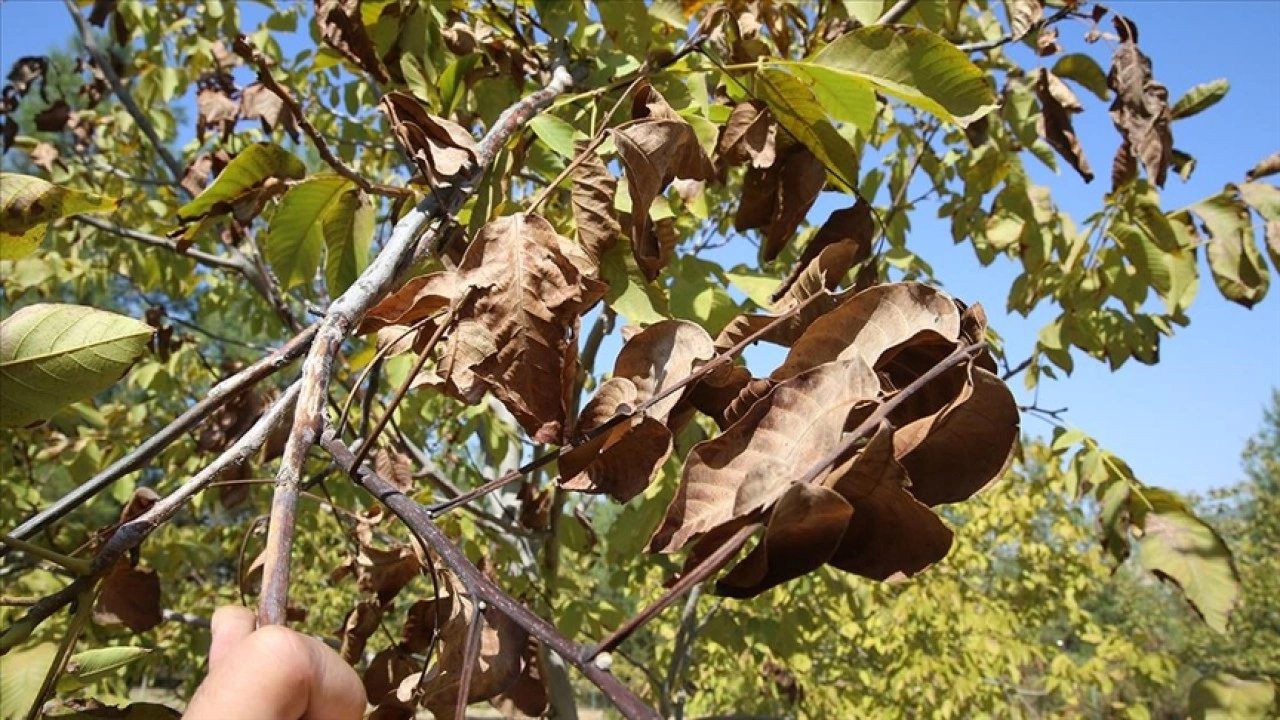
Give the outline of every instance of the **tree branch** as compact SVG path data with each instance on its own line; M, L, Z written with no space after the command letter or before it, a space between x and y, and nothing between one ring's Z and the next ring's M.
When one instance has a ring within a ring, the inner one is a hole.
M187 257L206 267L234 271L243 275L252 282L250 275L255 274L253 268L246 260L208 253L193 247L181 248L175 242L163 237L137 231L88 215L76 215L71 218L82 224L154 247L162 248L181 256Z
M584 674L626 718L657 720L658 714L647 706L614 676L594 663L583 660L583 647L563 635L553 626L506 593L483 574L432 520L429 512L367 466L357 467L352 464L354 457L350 449L331 432L325 432L319 442L332 455L338 466L350 474L359 485L376 497L411 530L417 538L432 549L457 576L472 597L487 604L491 609L504 614Z
M899 1L882 14L875 23L877 25L883 25L897 22L904 16L917 4L918 0L897 0Z
M435 232L419 243L419 236L433 219L452 216L469 197L499 149L535 114L572 85L572 78L565 69L558 67L550 86L531 94L503 112L477 148L475 164L460 185L438 189L405 215L393 229L382 250L350 288L333 301L323 319L304 365L297 409L277 476L265 553L263 585L258 614L260 624L280 624L284 623L294 516L302 468L309 451L318 438L335 357L341 345L372 305L388 292L414 257L416 248L431 248Z
M45 509L30 518L9 533L12 537L22 539L29 538L89 500L125 475L141 468L183 434L201 423L220 407L299 357L309 346L316 330L315 324L270 354L212 387L205 398L188 409L162 429L149 437L133 450ZM5 553L0 548L0 557Z
M1054 14L1032 25L1026 32L1021 35L1008 34L994 40L962 44L955 46L963 52L978 52L991 50L1016 41L1034 32L1038 31L1071 15L1074 7L1071 3L1067 3Z

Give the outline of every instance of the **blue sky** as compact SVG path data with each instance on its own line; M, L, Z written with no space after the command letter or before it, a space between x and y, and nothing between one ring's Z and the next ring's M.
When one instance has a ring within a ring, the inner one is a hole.
M1199 295L1189 313L1192 324L1161 344L1161 362L1152 368L1132 362L1114 373L1100 363L1078 356L1074 375L1062 381L1042 383L1037 404L1047 408L1069 407L1065 421L1094 435L1100 443L1124 457L1143 481L1184 491L1202 491L1239 480L1239 453L1246 439L1257 429L1272 388L1280 386L1280 279L1273 270L1271 295L1250 311L1222 299L1203 266ZM1154 76L1169 88L1171 102L1193 85L1226 76L1232 87L1224 101L1206 113L1174 124L1176 146L1198 157L1198 166L1190 182L1171 177L1162 195L1166 208L1178 208L1219 191L1226 182L1237 182L1258 159L1280 149L1280 93L1276 93L1276 69L1280 67L1280 3L1274 0L1144 2L1108 3L1138 24L1142 49L1154 60ZM982 269L967 245L953 246L948 226L922 212L913 217L912 248L930 262L949 291L968 302L982 302L1014 360L1027 356L1049 312L1026 318L1004 314L1006 291L1017 270L1011 262ZM1086 91L1078 92L1087 110L1074 121L1082 143L1100 177L1087 186L1070 170L1056 177L1032 158L1027 161L1036 182L1050 186L1059 205L1079 221L1100 204L1118 138L1103 103ZM8 0L0 4L0 68L7 68L16 58L64 46L74 29L61 0ZM1079 40L1086 27L1065 25L1060 33L1067 52L1089 52L1106 68L1110 51L1103 43L1088 47ZM809 216L819 223L833 210L848 205L845 198L824 195ZM1028 49L1014 48L1017 59L1033 68L1040 62ZM1029 416L1023 424L1029 432L1046 433L1049 427ZM1014 381L1023 403L1031 400Z

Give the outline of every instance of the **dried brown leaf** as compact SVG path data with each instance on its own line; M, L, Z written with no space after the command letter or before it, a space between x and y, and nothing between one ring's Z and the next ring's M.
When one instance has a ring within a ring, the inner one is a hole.
M418 671L418 665L402 649L394 647L385 649L376 654L369 664L363 675L363 683L367 698L374 702L395 691L406 677Z
M67 126L71 113L71 108L65 100L60 99L55 101L43 110L35 115L34 121L37 130L43 132L60 132Z
M364 592L376 594L380 602L385 603L392 599L410 582L420 574L421 566L417 557L409 545L398 545L390 549L383 549L363 544L356 558L355 569L359 588Z
M214 158L208 154L201 154L187 166L180 184L185 189L194 197L204 191L213 173Z
M545 672L542 668L542 653L539 642L530 636L521 659L522 665L520 674L514 684L501 694L491 699L491 703L507 718L530 718L543 717L548 710L549 698Z
M411 94L397 91L386 93L380 102L380 108L387 116L396 139L406 151L431 186L456 182L473 167L476 161L477 145L473 136L463 127L449 120L429 114L420 102Z
M835 567L874 580L888 580L915 575L946 556L952 544L952 533L933 512L909 493L911 483L904 468L894 458L893 430L883 426L856 456L831 472L824 480L824 484L845 498L854 508L853 518L829 563Z
M826 182L826 169L824 164L802 144L797 143L786 156L782 163L778 187L778 199L775 214L764 234L762 245L762 257L766 262L775 259L792 237L821 192Z
M437 272L412 278L396 291L379 302L370 309L357 330L357 334L366 334L393 326L408 326L432 316L447 308L458 293L458 280L455 274L447 272ZM428 325L427 332L431 331L433 325Z
M722 430L733 423L726 417L728 409L741 392L752 379L751 372L744 366L735 364L723 366L705 376L693 385L687 396L689 403L700 412L712 418Z
M196 133L198 141L203 142L207 131L212 129L221 135L222 142L229 139L239 118L240 106L236 101L229 97L223 89L207 85L197 93L197 120Z
M1057 28L1043 28L1037 36L1036 44L1037 54L1041 57L1047 57L1062 53L1062 47L1059 41L1059 34Z
M286 106L281 98L261 83L253 83L242 91L240 101L240 116L246 120L260 119L264 133L270 133L277 128L283 128L295 142L301 141L296 119Z
M816 570L831 559L838 548L854 513L854 508L838 493L826 487L805 484L789 486L778 501L769 519L763 539L743 560L716 583L716 594L736 598L750 598L782 583Z
M1006 0L1005 5L1009 17L1011 36L1015 41L1023 38L1034 27L1044 19L1044 0Z
M466 704L488 700L506 691L515 684L522 671L522 659L529 635L506 615L493 607L483 611L479 658L472 674ZM426 707L438 718L453 717L458 699L460 674L464 660L467 632L475 612L474 605L469 598L458 596L454 601L464 607L463 611L453 616L441 631L438 672L423 682L420 705ZM417 685L417 674L405 678L396 697L403 700L406 691Z
M455 311L457 324L449 338L439 369L456 395L473 402L490 388L536 442L559 442L567 424L571 394L577 370L575 333L578 317L603 297L606 285L587 276L571 259L573 242L557 234L549 222L536 215L516 214L485 224L469 246L458 269L461 300Z
M599 156L592 151L570 175L573 182L571 202L579 243L597 269L603 254L616 243L622 231L614 209L614 199L618 183ZM580 154L586 150L586 141L575 142L575 151Z
M738 421L760 400L769 394L777 383L765 378L752 378L742 387L739 393L729 404L723 414L726 427Z
M362 18L360 0L314 0L315 22L322 40L340 54L370 74L381 83L388 79L380 61L373 41L366 30Z
M1065 85L1047 70L1041 68L1037 85L1037 94L1043 110L1037 120L1037 129L1040 135L1079 173L1086 183L1092 181L1094 175L1085 156L1073 126L1070 114L1072 110L1062 100L1073 101L1078 109L1079 103L1072 94L1069 98L1061 92L1071 93ZM1055 93L1053 87L1053 80L1057 80L1059 91Z
M1125 17L1116 14L1113 19L1121 41L1114 54L1112 65L1107 79L1108 87L1117 94L1109 110L1113 123L1122 136L1122 155L1127 148L1128 158L1123 159L1118 155L1113 167L1113 179L1126 177L1123 171L1135 159L1142 162L1152 183L1162 187L1172 160L1173 142L1170 126L1171 119L1167 88L1153 79L1151 60L1137 48L1137 27Z
M775 292L771 299L780 305L796 284L801 285L796 294L808 297L822 290L835 290L850 268L870 257L875 229L870 206L859 199L854 206L833 212L803 250L790 275Z
M744 175L742 189L742 195L734 221L734 228L739 232L767 226L775 215L777 206L782 165L776 162L765 168L749 167Z
M785 380L822 364L855 356L860 357L867 366L877 368L886 351L922 332L931 331L953 340L960 336L960 313L954 301L948 295L928 286L916 283L895 283L873 287L852 296L836 308L814 321L794 344L785 361L770 377L775 380Z
M773 166L776 158L776 142L777 126L763 101L751 100L735 105L723 128L717 147L717 165L724 167L750 162L753 168L763 169Z
M843 361L826 364L781 383L769 395L754 404L745 416L720 435L695 446L686 460L680 485L649 545L651 551L672 552L717 526L765 509L774 503L790 484L839 445L845 426L857 406L876 401L880 386L873 372L858 355Z
M1252 181L1278 173L1280 173L1280 152L1276 152L1262 159L1252 168L1245 174L1247 180Z
M414 481L411 460L403 453L386 448L379 448L375 454L375 471L382 477L390 482L400 491L408 493L414 488Z
M936 387L947 388L954 399L936 413L902 424L894 436L895 455L911 477L911 492L922 503L931 506L964 500L985 487L1002 473L1018 441L1019 415L1016 401L1007 386L994 374L971 364L956 367L933 382Z
M359 662L363 655L368 638L375 632L382 616L381 606L377 603L372 601L360 601L347 615L343 626L339 633L340 645L340 654L344 660L350 664L355 664Z
M97 602L93 610L93 619L97 624L110 625L123 624L135 633L142 633L158 625L162 621L161 590L159 577L153 568L131 566L127 559L122 558L104 580Z

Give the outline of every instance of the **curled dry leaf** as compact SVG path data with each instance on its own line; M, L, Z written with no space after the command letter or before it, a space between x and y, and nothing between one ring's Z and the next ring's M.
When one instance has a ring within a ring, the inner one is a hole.
M654 200L674 179L711 180L714 176L714 168L699 143L693 127L670 108L653 89L642 83L633 98L633 121L611 131L625 172L632 204L631 237L637 262L643 267L658 260L660 255L655 236L649 233L649 210Z
M375 469L378 474L396 486L400 491L409 493L414 486L411 460L406 455L397 451L385 448L379 448L375 454Z
M215 84L206 84L197 94L197 118L196 133L198 141L203 142L206 132L211 129L217 132L225 143L233 132L240 113L240 104L231 98L223 88Z
M474 137L463 127L449 120L429 114L412 94L401 92L388 92L383 97L379 106L387 116L396 139L407 152L418 169L432 186L456 182L475 165L477 147Z
M539 215L515 214L484 225L468 248L458 269L458 300L454 314L456 323L443 352L439 370L450 393L473 403L487 390L492 390L536 442L559 442L565 429L577 366L575 332L579 316L603 297L606 285L586 275L585 257Z
M358 663L363 655L368 638L376 631L382 615L381 604L371 601L361 601L349 612L339 633L341 657L350 664Z
M1276 152L1262 159L1252 168L1246 172L1246 179L1250 181L1254 181L1280 172L1280 152Z
M1095 177L1080 144L1071 120L1071 113L1081 111L1079 102L1061 80L1042 67L1035 89L1043 110L1037 120L1037 131L1081 176L1088 183Z
M822 161L801 144L797 143L784 158L778 178L778 198L774 215L764 234L762 246L762 256L765 261L774 260L792 237L817 198L826 182L826 169Z
M1117 15L1112 18L1120 38L1106 83L1116 95L1110 109L1111 117L1123 140L1120 153L1113 164L1113 180L1126 178L1127 174L1124 170L1140 161L1152 182L1162 187L1172 160L1173 142L1170 126L1171 117L1167 88L1153 79L1151 60L1137 48L1138 35L1136 26L1124 16Z
M360 0L314 0L316 25L324 42L346 58L382 82L387 80L372 39L368 34L363 23Z
M751 373L745 366L734 364L723 366L707 374L692 386L687 395L688 402L700 412L712 418L722 430L732 424L732 420L728 417L728 409L752 379Z
M876 401L880 390L877 378L861 357L856 356L844 361L825 364L782 382L722 434L693 447L686 461L680 485L650 543L651 552L673 552L712 529L770 507L794 481L838 446L847 421L856 408Z
M300 137L297 120L284 104L283 100L261 83L253 83L242 91L240 101L240 116L246 120L260 119L264 133L270 133L278 128L283 128L295 142L300 142Z
M1059 41L1059 34L1057 28L1046 28L1041 30L1037 37L1036 44L1037 54L1042 57L1048 57L1062 53L1062 47Z
M522 670L515 682L509 688L499 695L489 700L506 718L535 718L545 716L549 705L549 698L545 672L542 667L542 654L541 645L536 638L530 637L527 642L524 653L521 658Z
M212 156L206 153L200 155L188 165L184 172L180 185L194 197L203 192L212 176L214 161Z
M629 415L639 406L682 380L716 354L710 335L695 323L679 320L667 320L646 328L629 339L617 356L612 378L605 382L587 404L577 422L574 433L581 435L601 426L620 414ZM559 461L562 488L584 492L607 493L621 502L626 502L644 490L671 450L672 436L667 424L683 393L677 392L654 404L643 413L632 417L562 456Z
M362 543L355 562L355 571L359 588L364 592L376 594L380 602L385 604L391 600L410 582L421 572L421 566L417 556L409 545L398 545L390 549L382 549Z
M870 206L859 198L854 206L833 212L803 250L791 273L770 299L775 303L782 301L798 283L801 287L797 292L807 297L823 290L834 290L851 267L870 257L875 229Z
M370 309L358 328L358 334L366 334L395 326L409 326L439 313L449 306L458 291L457 277L454 273L439 272L412 278L393 293L384 298ZM424 328L428 335L435 327L430 324Z
M762 169L773 167L776 158L777 126L763 101L751 100L736 104L725 124L718 142L716 162L719 167L735 166L749 162L753 168Z
M571 174L572 183L571 202L579 243L598 269L603 254L616 243L621 232L621 227L614 211L614 199L617 187L617 182L598 155L591 151ZM575 152L580 155L586 150L586 141L580 141L575 144Z
M104 625L124 625L135 633L142 633L158 625L162 621L161 590L159 577L153 568L131 566L127 558L122 558L103 581L101 591L93 611L93 618L96 623Z

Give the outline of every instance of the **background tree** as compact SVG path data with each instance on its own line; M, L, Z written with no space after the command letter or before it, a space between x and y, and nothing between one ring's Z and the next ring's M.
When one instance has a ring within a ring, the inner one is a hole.
M4 610L5 715L36 715L58 688L57 712L85 709L84 687L114 705L131 683L190 684L205 644L198 617L217 603L257 595L260 620L331 635L362 672L377 717L409 717L417 707L460 717L468 703L490 700L511 713L573 715L578 698L635 717L692 712L855 713L1146 712L1176 676L1173 653L1106 612L1100 569L1134 554L1219 634L1240 602L1236 568L1221 536L1175 493L1141 484L1123 461L1074 428L1015 451L1016 469L979 500L957 505L1002 473L1018 438L1018 409L1004 382L1021 374L1029 387L1089 356L1110 363L1157 362L1159 341L1187 322L1203 253L1220 292L1247 307L1266 295L1269 274L1257 233L1276 264L1280 190L1258 179L1280 170L1273 155L1238 184L1185 210L1162 208L1158 189L1195 160L1174 146L1175 120L1209 109L1227 90L1211 82L1170 104L1130 20L1092 4L677 2L445 2L318 0L252 12L231 2L67 5L80 28L77 94L44 92L69 85L67 63L24 57L4 90L4 146L44 175L3 174L0 280L8 310L0 337L4 432L5 576L20 612ZM924 191L984 264L1005 257L1024 268L1009 290L1011 309L1054 311L1030 358L1006 358L982 311L942 294L909 229ZM1095 176L1072 127L1081 88L1107 102L1121 140L1104 205L1077 225L1027 173L1023 162L1066 163L1087 183ZM1192 696L1266 707L1265 663L1202 661L1203 670L1241 673L1200 683ZM1111 55L1061 54L1056 33L1070 19ZM805 222L824 189L848 196L848 208ZM1042 63L1023 68L1003 51L1014 42L1035 46ZM1090 542L1081 506L1098 508L1102 543ZM740 357L755 342L780 345L782 354ZM763 678L724 671L758 666Z

